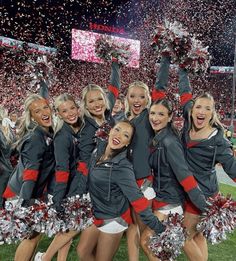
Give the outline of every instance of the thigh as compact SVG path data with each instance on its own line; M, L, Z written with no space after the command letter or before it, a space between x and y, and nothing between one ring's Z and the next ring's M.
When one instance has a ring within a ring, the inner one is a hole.
M80 236L79 245L78 243L77 249L79 252L86 253L92 253L96 246L98 239L99 234L100 232L95 225L93 225L83 230Z
M196 227L200 220L200 216L198 215L187 212L185 212L184 215L184 225L187 229L188 230L190 239L195 236L198 232L196 228Z
M122 232L115 234L111 234L100 232L98 240L96 256L96 261L109 261L113 260L113 256L114 256L119 246L121 238L123 234L123 232Z

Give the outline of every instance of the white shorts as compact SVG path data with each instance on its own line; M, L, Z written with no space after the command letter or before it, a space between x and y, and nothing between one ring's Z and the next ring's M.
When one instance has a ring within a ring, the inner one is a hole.
M173 208L167 209L158 209L157 211L165 215L172 214L176 214L177 212L180 216L181 215L183 214L183 210L182 206L178 206Z
M117 221L114 220L110 222L97 228L102 232L110 234L115 234L120 233L124 231L128 228L128 224L127 226L119 224Z

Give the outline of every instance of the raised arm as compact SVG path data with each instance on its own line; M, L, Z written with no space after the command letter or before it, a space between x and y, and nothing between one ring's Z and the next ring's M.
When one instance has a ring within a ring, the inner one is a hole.
M112 62L111 71L110 83L108 86L109 93L108 94L108 98L110 105L110 110L112 111L113 108L117 97L118 97L120 90L121 85L120 80L120 66L115 58L114 58Z

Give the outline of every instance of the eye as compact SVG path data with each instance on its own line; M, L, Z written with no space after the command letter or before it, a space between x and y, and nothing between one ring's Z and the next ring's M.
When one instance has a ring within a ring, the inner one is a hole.
M150 111L149 115L150 114L151 115L155 115L155 112L154 111Z
M145 96L144 95L139 97L142 99L145 99Z

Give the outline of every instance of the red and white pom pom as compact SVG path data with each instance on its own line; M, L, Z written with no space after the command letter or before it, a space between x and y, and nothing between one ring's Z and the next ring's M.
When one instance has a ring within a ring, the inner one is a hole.
M185 28L181 24L176 21L172 23L167 21L162 25L158 25L154 36L152 45L158 52L158 56L170 56L172 62L180 64L180 68L184 68L193 73L205 73L210 65L210 61L211 57L208 51L208 47L203 47L202 42L198 40L193 36L191 36Z
M191 47L191 39L189 34L185 28L183 28L181 24L177 22L172 23L166 20L164 24L162 25L158 25L154 36L152 46L158 51L158 55L163 56L163 55L172 57L172 62L173 62L177 61L179 56L181 56L188 52Z
M28 238L32 235L33 231L33 226L32 228L33 223L29 209L30 208L24 208L19 205L11 204L11 202L7 202L6 204L6 208L1 210L0 213L0 236L1 240L8 244L16 243L17 242L26 238Z
M178 214L174 214L176 215L169 215L167 219L168 220L163 221L163 223L166 227L165 231L159 235L156 235L150 238L150 240L148 246L153 253L154 256L161 260L168 260L170 261L175 260L180 253L185 241L186 241L187 234L186 230L183 226L183 216Z
M213 204L206 213L203 213L203 217L200 222L197 226L198 231L202 232L203 234L211 244L216 244L222 241L227 239L227 233L232 233L236 227L236 201L232 200L231 196L224 197L223 195L219 194L215 197L208 200Z
M107 141L109 136L109 133L112 127L111 126L108 122L104 122L98 129L95 134L95 137L100 139L104 141Z
M107 35L105 35L97 39L97 40L95 44L95 52L97 56L104 60L110 61L114 59L121 65L125 65L128 64L131 56L130 45L125 43L116 42L115 40L111 39L111 37Z
M82 196L75 196L65 199L67 200L63 203L65 220L66 227L68 230L72 230L81 231L88 227L92 225L93 221L92 207L91 200L89 194L85 194Z
M85 195L81 196L75 196L65 199L62 204L62 213L57 213L52 204L48 210L48 214L47 218L41 225L42 232L43 232L49 237L53 236L59 232L66 232L70 230L74 230L79 232L92 225L93 221L92 207L91 202L89 195Z
M208 51L208 47L203 47L201 41L198 40L193 37L192 40L192 44L191 48L186 55L181 57L179 63L181 68L185 68L186 69L190 72L195 73L205 73L210 66L210 61L211 57Z

